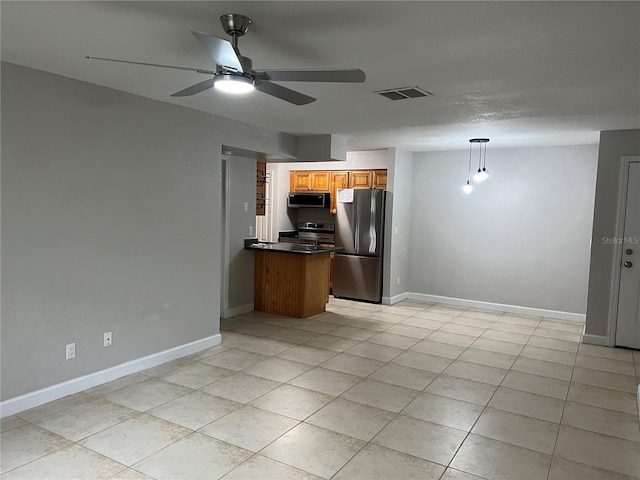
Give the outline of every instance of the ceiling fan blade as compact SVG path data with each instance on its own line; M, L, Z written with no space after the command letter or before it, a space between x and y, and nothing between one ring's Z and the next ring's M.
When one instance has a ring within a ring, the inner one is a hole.
M106 61L113 62L130 64L148 66L154 67L174 69L178 70L191 71L207 74L214 75L216 72L209 70L193 68L158 64L140 62L114 59L101 57L85 56L86 59Z
M175 93L170 96L172 97L178 97L191 96L206 90L212 88L214 84L214 77L191 86L187 88Z
M289 81L312 82L346 82L361 83L365 81L366 77L364 72L359 69L332 69L330 70L264 70L255 73L266 73L272 81Z
M311 97L290 89L277 84L266 81L262 82L256 82L255 87L257 90L296 105L305 105L316 101L316 98Z
M243 68L236 52L230 42L224 39L204 33L196 31L191 32L206 50L217 65L222 66L229 67L241 73L244 72Z

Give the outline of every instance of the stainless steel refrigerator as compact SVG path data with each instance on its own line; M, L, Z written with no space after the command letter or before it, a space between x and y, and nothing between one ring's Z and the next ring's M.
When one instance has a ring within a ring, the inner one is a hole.
M333 286L333 295L337 297L380 303L382 296L383 244L384 236L384 216L386 191L378 189L342 189L337 191L336 216L336 230L335 237L336 247L343 248L336 253L334 261Z

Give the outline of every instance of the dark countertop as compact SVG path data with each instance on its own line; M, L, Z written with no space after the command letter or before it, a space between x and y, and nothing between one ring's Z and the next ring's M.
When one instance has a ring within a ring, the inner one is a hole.
M328 253L342 250L342 248L336 247L329 247L292 243L281 243L277 242L275 243L257 242L244 245L246 250L260 250L286 253L303 254L307 255Z

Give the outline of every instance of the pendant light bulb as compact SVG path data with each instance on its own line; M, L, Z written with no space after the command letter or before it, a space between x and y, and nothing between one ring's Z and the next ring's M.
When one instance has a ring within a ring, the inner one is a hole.
M468 194L472 193L474 189L473 185L471 184L469 180L467 182L462 188L463 193Z
M481 169L477 169L479 170L474 174L473 179L475 183L479 183L483 182L489 178L489 174L485 168Z

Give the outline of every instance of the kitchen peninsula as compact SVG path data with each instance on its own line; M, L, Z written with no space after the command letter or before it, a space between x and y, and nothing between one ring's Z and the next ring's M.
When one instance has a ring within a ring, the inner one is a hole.
M255 252L254 306L253 310L300 318L307 318L325 311L328 295L330 254L335 248L301 244L248 242L246 248Z

